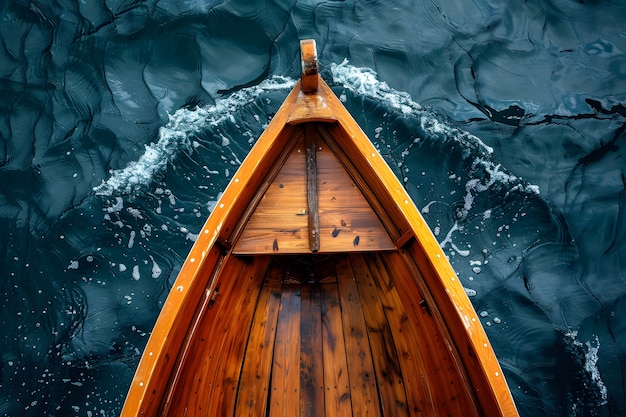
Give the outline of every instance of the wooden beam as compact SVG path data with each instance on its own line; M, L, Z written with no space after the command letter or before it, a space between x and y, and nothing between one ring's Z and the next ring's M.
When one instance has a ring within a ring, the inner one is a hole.
M345 340L345 346L348 372L351 390L352 408L353 415L381 416L381 411L373 359L367 331L367 326L364 317L358 290L352 266L348 257L337 257L336 269L341 306L343 331Z
M317 180L316 147L315 138L316 134L311 124L307 124L305 129L307 188L308 210L308 224L310 248L312 252L317 252L320 248L320 238L319 234L320 228L319 215L318 211Z

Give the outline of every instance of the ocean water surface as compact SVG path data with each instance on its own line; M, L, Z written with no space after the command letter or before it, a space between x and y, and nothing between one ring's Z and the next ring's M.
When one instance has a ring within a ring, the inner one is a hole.
M383 155L422 212L454 266L490 338L522 416L626 416L626 7L616 0L498 2L490 0L369 1L11 0L0 3L0 279L2 306L0 313L0 414L4 416L117 416L157 315L189 249L224 188L299 76L299 38L316 38L322 74Z

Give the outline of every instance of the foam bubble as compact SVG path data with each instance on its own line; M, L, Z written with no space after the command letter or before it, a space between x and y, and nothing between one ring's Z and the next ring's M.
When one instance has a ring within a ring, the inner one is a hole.
M476 290L464 287L464 290L468 297L473 297L477 295L477 294Z
M152 262L152 278L156 279L159 278L162 272L162 270L158 264L156 262L152 256L150 256L150 258Z
M138 265L134 265L132 271L132 276L134 280L139 280L140 278L140 274L139 267Z

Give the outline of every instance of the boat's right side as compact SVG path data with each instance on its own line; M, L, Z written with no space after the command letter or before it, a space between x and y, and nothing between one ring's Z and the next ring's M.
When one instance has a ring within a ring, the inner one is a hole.
M377 263L384 264L378 270L387 272L390 284L395 288L407 314L406 319L412 321L415 327L429 327L419 330L431 335L432 339L427 341L421 340L420 354L429 379L440 385L429 388L446 402L434 399L433 404L437 415L490 416L517 416L518 414L509 389L496 356L475 311L472 306L454 271L447 264L447 260L437 265L438 260L443 256L438 247L425 249L419 239L414 239L396 252L382 254L377 257Z
M328 127L328 134L321 134L340 161L351 161L344 166L359 188L369 190L364 193L394 242L398 251L384 256L395 261L387 263L398 269L393 274L393 284L397 287L405 305L414 306L416 300L423 300L420 309L426 309L436 322L445 346L452 357L465 390L475 398L475 415L498 416L518 416L518 412L496 356L479 319L457 275L451 266L436 239L402 185L372 144L343 106L334 105L335 95L329 91L327 101L337 118L338 123ZM328 88L322 81L320 87L323 91ZM467 408L462 415L473 415Z

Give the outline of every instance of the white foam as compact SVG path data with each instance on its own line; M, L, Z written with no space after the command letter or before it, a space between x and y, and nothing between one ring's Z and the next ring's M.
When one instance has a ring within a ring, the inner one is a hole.
M470 151L473 147L478 151L472 162L469 178L465 185L465 193L463 197L463 207L455 214L459 217L440 244L443 249L447 244L461 256L469 256L469 251L460 249L453 244L452 234L462 229L457 222L466 219L473 208L478 195L491 189L494 184L508 184L507 193L522 192L539 195L539 187L520 179L504 170L502 166L492 160L493 149L484 143L479 138L444 121L433 112L426 109L412 99L408 93L395 90L385 82L378 80L376 72L368 68L358 68L351 65L345 60L340 64L331 64L331 71L334 81L353 93L379 102L383 105L401 112L404 116L416 119L419 123L424 134L437 138L443 138L459 143L466 152L465 157L470 158ZM483 220L489 219L492 213L489 208L482 213ZM434 202L430 202L422 210L423 215L429 213L430 207ZM460 181L455 175L451 175L449 179ZM416 138L414 142L419 142L421 138ZM377 129L375 134L381 133Z
M152 256L149 256L152 262L152 278L156 279L159 278L162 272L162 270L158 264L156 262Z
M393 89L386 83L377 79L377 73L370 69L353 67L345 60L340 64L331 64L331 72L334 82L355 94L374 100L406 117L417 120L424 134L457 142L467 151L465 157L470 157L470 150L474 149L478 151L472 162L470 174L466 183L462 207L457 213L457 220L440 243L441 248L448 246L459 255L465 257L471 255L469 250L459 248L453 241L453 233L462 230L462 223L469 215L479 194L488 190L495 184L509 184L508 193L519 191L538 194L539 188L520 179L506 171L491 159L492 149L475 136L444 121L433 112L424 108L412 99L410 94ZM133 192L136 188L148 185L180 151L194 152L195 133L208 128L216 127L227 121L235 122L234 114L266 92L274 90L285 90L293 87L295 81L286 77L274 76L255 86L242 89L223 99L218 100L214 105L193 109L180 109L170 116L169 122L159 130L158 141L146 146L145 152L138 160L131 162L124 168L112 171L110 177L93 189L97 194L108 195ZM108 213L119 212L124 206L123 200L117 195L115 202L104 210ZM188 240L196 241L197 235L184 231ZM208 211L213 211L217 200L207 202ZM482 214L483 220L491 218L491 210L487 209ZM428 214L434 201L422 208L422 213ZM176 204L173 194L166 189L172 206ZM130 215L141 218L141 214L128 207ZM377 136L383 137L383 128L379 126L375 131ZM222 135L222 146L228 146L230 140ZM227 177L231 177L231 169L225 168L222 172ZM131 231L129 247L133 246L135 235ZM235 157L231 164L235 166L241 163ZM347 101L346 95L342 93L340 97L342 101ZM219 172L205 167L212 175ZM450 181L461 181L451 174ZM262 119L256 115L255 119L260 123ZM438 226L434 234L439 235Z
M132 276L134 280L139 280L141 276L140 275L139 267L138 265L134 265L132 271Z
M436 203L436 201L431 201L423 207L421 211L423 215L424 214L428 214L430 211L430 207L431 205Z
M600 395L600 401L599 406L607 404L608 398L608 391L601 377L597 364L599 358L598 353L599 355L600 344L598 336L594 335L594 344L590 341L582 342L578 339L578 331L571 331L564 334L569 337L572 344L577 347L582 349L585 353L584 364L584 369L590 376L592 381L596 386Z
M331 63L331 71L334 81L339 83L354 93L363 96L380 101L384 102L391 107L398 110L407 115L414 115L418 112L422 111L422 106L412 100L411 96L405 92L400 92L393 89L386 83L378 80L376 72L368 68L360 68L349 65L347 59L340 64Z
M129 194L138 187L145 186L151 182L156 174L164 170L168 163L181 151L191 152L194 148L192 138L196 133L211 126L218 126L225 121L234 121L233 113L255 100L263 93L268 91L288 89L294 86L295 81L286 77L274 76L257 85L240 90L223 99L219 100L213 105L192 110L186 109L179 109L173 114L169 115L169 122L159 129L159 136L157 141L145 146L145 150L138 160L130 162L126 167L116 170L112 170L110 177L93 189L97 195L111 195L115 193L124 193ZM228 141L223 138L222 145L227 147Z
M471 252L468 250L464 250L460 249L457 245L452 242L451 241L451 246L459 255L463 257L467 257L469 256Z
M480 157L476 157L472 164L472 171L483 171L487 174L485 179L472 178L466 182L465 187L466 193L464 196L464 205L460 213L462 218L465 218L473 207L475 199L478 194L489 190L495 184L508 184L515 183L515 185L508 190L507 194L517 191L539 195L539 187L522 181L517 177L503 170L501 164L497 164L493 161ZM484 219L491 217L491 211L487 210L483 214Z
M468 297L473 297L477 295L477 292L474 290L469 288L463 287L464 290Z
M133 248L135 240L136 234L137 233L133 230L132 229L129 236L129 240L127 246L129 249Z
M432 112L425 109L411 98L410 94L393 89L386 82L378 80L376 72L368 68L360 68L350 65L347 59L340 64L331 63L331 71L334 81L356 94L367 97L399 111L406 116L416 118L420 121L421 128L427 133L439 136L443 135L457 141L466 141L474 143L490 155L494 150L481 141L478 137L442 121Z
M451 238L453 233L458 230L458 222L455 222L448 232L446 236L443 241L442 240L439 244L442 249L445 248L446 245L451 242Z

